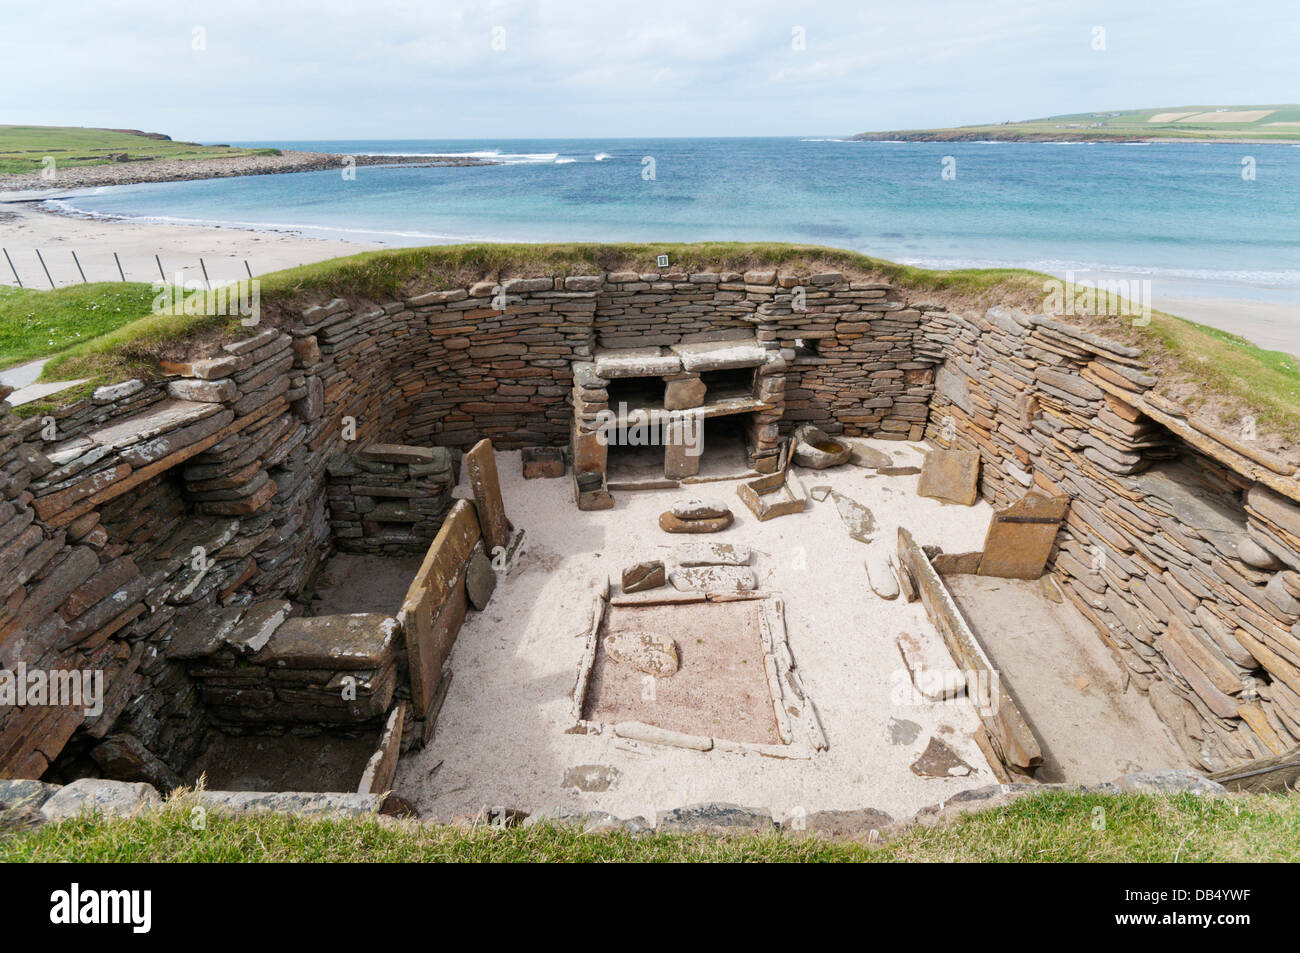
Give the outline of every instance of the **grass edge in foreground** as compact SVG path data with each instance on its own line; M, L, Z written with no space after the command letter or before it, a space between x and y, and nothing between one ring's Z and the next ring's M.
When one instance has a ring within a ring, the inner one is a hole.
M191 791L172 798L164 808L131 820L108 821L93 817L47 825L34 831L0 833L0 862L44 861L123 862L359 862L1069 862L1294 862L1300 859L1300 799L1293 794L1220 796L1128 794L1116 795L1054 791L1020 797L1007 804L931 824L889 829L878 844L784 833L734 835L591 833L546 825L527 828L469 828L373 818L308 818L284 815L206 815L202 829L195 829Z

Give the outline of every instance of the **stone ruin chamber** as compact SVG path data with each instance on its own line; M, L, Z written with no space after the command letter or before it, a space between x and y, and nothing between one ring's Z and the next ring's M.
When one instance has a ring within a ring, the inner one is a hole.
M446 660L463 619L491 595L483 564L517 539L501 508L492 449L560 448L577 510L602 509L639 484L688 484L712 467L725 476L774 474L784 438L805 422L833 435L920 441L979 453L981 498L1007 508L1032 491L1069 500L1046 567L1127 670L1194 764L1209 772L1284 753L1300 743L1300 497L1296 466L1195 422L1159 394L1135 351L1056 321L1002 310L959 314L891 285L834 274L660 272L491 280L358 309L339 299L306 307L296 319L163 367L164 377L103 387L48 419L4 412L0 426L0 668L103 672L103 711L37 704L0 706L0 777L67 781L88 775L176 786L219 745L244 745L244 759L300 758L321 768L320 782L382 793L391 783L398 753L429 741L450 673ZM312 599L330 562L341 557L407 561L392 601L360 611ZM672 442L627 461L596 437L601 420L661 426L676 413L703 422L704 455L686 458ZM456 495L464 470L474 493Z

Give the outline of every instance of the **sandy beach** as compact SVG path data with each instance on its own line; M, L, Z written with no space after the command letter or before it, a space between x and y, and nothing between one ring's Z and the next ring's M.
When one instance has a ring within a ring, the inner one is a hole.
M35 204L0 201L0 241L25 287L49 289L51 281L58 287L81 282L83 273L87 281L151 281L160 280L159 261L169 283L179 272L185 281L203 281L203 266L212 282L235 280L267 273L381 247L371 244L310 238L289 232L256 231L221 227L154 224L71 217L42 211ZM0 257L0 282L11 286L16 282L9 262ZM49 272L48 279L41 264L42 257Z

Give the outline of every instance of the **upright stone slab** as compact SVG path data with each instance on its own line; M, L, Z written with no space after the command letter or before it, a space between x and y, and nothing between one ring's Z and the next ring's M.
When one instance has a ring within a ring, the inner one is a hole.
M938 449L928 453L923 463L917 490L918 495L967 506L973 505L978 496L978 481L980 454L976 451Z
M1008 578L1033 579L1041 576L1069 501L1065 496L1053 497L1032 490L1011 506L995 512L988 531L978 569L978 575Z
M410 674L410 685L415 718L424 719L433 705L442 674L442 668L465 616L467 605L467 595L464 581L468 562L482 532L474 508L467 500L459 500L451 510L411 584L399 615L406 641Z
M506 515L500 488L493 446L490 440L485 438L477 443L465 456L479 519L489 552L499 546L504 548L509 544L510 525Z

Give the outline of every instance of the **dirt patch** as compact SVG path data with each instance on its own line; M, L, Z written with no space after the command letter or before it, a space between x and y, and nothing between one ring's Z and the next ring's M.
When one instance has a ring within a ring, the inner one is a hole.
M377 737L346 738L324 735L306 737L292 736L236 736L216 735L187 771L184 780L192 785L204 774L208 790L346 792L355 791L367 761L376 749Z
M419 570L423 556L381 556L339 553L330 558L321 569L308 596L310 614L317 615L360 613L380 613L394 616L400 608L412 581Z
M584 710L584 719L608 724L623 721L638 721L673 731L762 744L781 744L765 673L760 635L761 600L643 607L610 607L604 624ZM680 669L671 677L653 678L652 691L642 672L630 665L613 661L605 651L605 640L618 633L655 632L676 640Z

